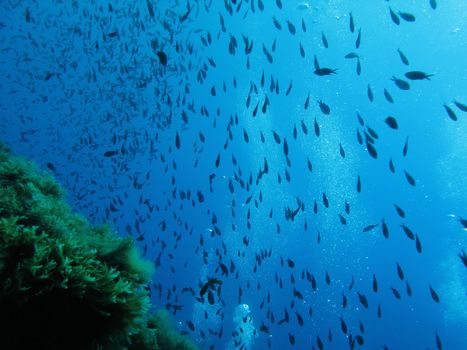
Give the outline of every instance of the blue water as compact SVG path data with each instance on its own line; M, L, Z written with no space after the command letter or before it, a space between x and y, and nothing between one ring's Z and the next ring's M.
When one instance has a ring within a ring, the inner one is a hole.
M467 105L467 2L458 1L284 1L263 0L264 10L259 10L259 0L230 0L148 1L2 1L0 5L0 138L16 151L52 172L66 189L70 204L97 224L107 222L121 235L132 235L147 258L157 267L150 289L155 308L168 307L179 330L186 333L203 349L319 349L338 349L463 349L467 349L467 270L458 254L467 249L466 231L459 219L467 217L467 115L453 101ZM209 277L223 281L200 299L198 292ZM408 80L404 74L412 70L434 75L428 80ZM314 56L321 67L337 69L334 75L315 75ZM401 228L404 223L421 242L421 253ZM401 90L390 79L394 76L410 83L410 90ZM397 119L398 129L394 131L384 122L389 115ZM352 51L358 55L362 72L357 74L357 59L343 58ZM298 210L293 221L286 220L285 209ZM319 109L319 99L331 108L328 116ZM235 54L228 53L232 37L238 42ZM414 22L405 21L398 12L414 14ZM367 143L374 143L377 159L369 155ZM382 219L390 230L388 239L382 234ZM399 18L399 26L391 20L389 6ZM223 276L219 261L233 269ZM167 55L167 66L156 56L161 51ZM457 121L448 115L444 103L455 113ZM253 49L246 55L243 36ZM398 49L407 57L409 65L402 63ZM430 285L437 294L440 302L432 300ZM415 186L410 185L404 170L414 178ZM397 214L394 204L403 209L405 218ZM347 325L347 335L342 331L340 317ZM367 298L368 308L359 300L359 294ZM295 35L288 29L287 20L295 26ZM403 280L398 276L397 263L403 269ZM376 293L373 289L373 275L379 284ZM269 63L262 46L273 56ZM274 139L272 130L280 136L280 145ZM354 22L354 33L350 29L350 12ZM383 96L386 88L394 103ZM267 95L269 106L261 111ZM273 16L283 29L274 27ZM360 48L355 46L361 29ZM391 158L396 172L388 169ZM343 293L349 302L343 309ZM281 323L287 311L290 321ZM408 137L407 155L402 152ZM375 98L368 98L368 85ZM321 133L315 134L315 119ZM398 300L391 288L401 293ZM356 189L360 177L361 193ZM326 209L323 192L329 201ZM376 228L363 232L371 224Z

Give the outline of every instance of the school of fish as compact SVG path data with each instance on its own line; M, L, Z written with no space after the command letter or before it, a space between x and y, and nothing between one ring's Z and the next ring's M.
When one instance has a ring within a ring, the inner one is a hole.
M436 252L430 218L417 210L430 195L426 182L434 166L419 167L417 157L423 158L422 164L431 164L431 156L415 151L419 136L413 125L425 117L414 113L442 74L440 69L418 56L411 30L427 16L435 18L442 9L443 1L422 0L415 7L402 1L374 1L374 14L393 44L377 48L381 62L375 62L368 48L372 30L362 24L369 20L357 2L262 0L18 1L8 0L1 3L0 32L1 109L0 134L12 147L38 161L61 181L73 205L96 223L108 222L123 235L132 235L146 258L154 262L156 273L149 291L156 306L168 309L184 331L203 349L405 349L416 343L419 349L446 349L440 323L423 315L440 315L446 302L438 270L430 271ZM453 91L451 100L436 100L436 92L430 92L438 125L465 130L467 103L465 92ZM452 255L454 266L466 276L467 258L464 237ZM467 205L451 217L458 232L467 230ZM251 312L237 323L231 321L235 306L247 304ZM401 111L400 106L410 104L414 109ZM386 69L390 61L398 70Z

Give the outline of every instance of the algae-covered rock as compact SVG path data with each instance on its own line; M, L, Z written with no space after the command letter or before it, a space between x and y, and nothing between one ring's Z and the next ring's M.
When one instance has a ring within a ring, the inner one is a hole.
M4 145L0 144L0 319L2 326L0 341L1 349L179 349L196 349L187 340L169 330L158 316L148 316L150 304L146 285L152 273L152 265L140 258L130 238L119 238L106 226L94 227L82 216L72 212L69 206L65 203L63 191L50 174L40 171L34 164L18 157L13 157ZM172 343L165 341L165 335L173 339Z

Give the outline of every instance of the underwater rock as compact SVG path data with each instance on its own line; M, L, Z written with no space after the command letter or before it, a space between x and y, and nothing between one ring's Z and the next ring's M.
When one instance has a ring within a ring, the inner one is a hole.
M152 264L141 259L130 238L118 238L108 226L92 227L84 217L73 212L64 200L64 192L51 175L36 168L34 164L18 157L12 156L7 148L0 142L0 311L0 321L3 326L0 348L7 349L128 349L196 349L188 340L172 330L167 318L161 314L149 315L150 302L146 287L153 271Z

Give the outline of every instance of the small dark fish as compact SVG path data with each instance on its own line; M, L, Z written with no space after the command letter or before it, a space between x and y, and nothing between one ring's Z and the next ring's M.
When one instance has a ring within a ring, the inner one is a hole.
M347 334L348 330L348 328L345 322L342 317L340 317L341 329L344 334Z
M435 0L430 0L429 2L432 9L435 10L437 7L437 1Z
M316 56L314 56L314 66L315 70L319 70L320 67L319 64L318 60Z
M339 151L342 158L345 158L345 152L340 142L339 145Z
M352 33L354 32L355 28L355 26L353 16L351 11L349 14L349 28Z
M166 54L163 51L159 51L156 53L159 59L160 63L164 66L168 65L167 64L168 59Z
M328 198L324 192L323 193L322 197L323 203L323 205L327 208L329 208L329 202Z
M401 295L398 290L392 287L391 286L392 293L396 299L400 299L401 297Z
M435 333L435 337L436 345L438 350L442 350L443 348L440 336L439 335L436 331Z
M407 181L411 186L416 186L416 182L412 175L405 170L404 169L404 173Z
M453 110L448 106L445 103L443 106L445 109L447 113L451 120L455 121L457 120L457 116Z
M456 101L454 101L454 103L458 109L459 108L461 111L466 112L467 112L467 105L464 104L460 102Z
M281 30L282 28L282 27L279 21L274 17L273 18L273 23L277 30Z
M321 33L322 42L325 48L328 48L328 41L325 35L323 34L325 33Z
M180 21L181 23L185 21L188 17L190 14L192 10L192 7L189 6L189 3L187 3L188 8L186 13L182 16L180 17Z
M295 336L293 334L289 333L288 334L289 338L289 342L292 346L295 345Z
M400 280L404 280L404 273L402 267L398 264L400 263L396 263L397 271L398 276Z
M114 150L108 150L110 151L106 151L104 154L105 157L110 157L114 156L118 154L118 151Z
M188 328L192 331L195 331L195 327L192 321L190 320L188 320L187 323Z
M367 93L368 99L371 101L369 102L373 102L374 98L374 96L371 88L370 85L368 85L367 89Z
M181 145L179 134L180 133L176 132L176 136L175 143L177 149L180 149Z
M314 120L314 128L315 134L318 138L320 135L320 128L317 122L316 117Z
M424 72L420 71L408 71L410 72L406 72L405 75L408 79L413 80L430 80L429 78L434 75L432 74L428 74Z
M395 173L395 168L392 158L390 158L389 164L389 168L392 173Z
M413 22L415 21L415 17L414 15L410 13L398 11L400 12L398 13L401 18L408 22Z
M394 117L390 116L388 116L385 120L386 124L391 128L396 130L398 129L398 125L397 121Z
M459 221L464 228L465 229L467 230L467 219L465 219L462 217L460 217L458 221Z
M382 223L382 230L383 236L387 239L389 236L389 231L387 225L384 220L383 218Z
M407 137L404 145L402 153L404 157L406 157L408 152L408 142L409 138Z
M55 166L50 162L47 162L46 164L47 168L53 172L57 171L56 170Z
M418 253L422 253L422 247L421 242L418 236L418 235L415 236L416 244L416 249Z
M377 152L373 145L367 140L366 143L367 150L371 157L375 159L378 157Z
M409 64L409 62L405 54L399 49L397 49L397 50L399 54L399 56L403 64L408 66Z
M404 210L397 205L395 203L394 206L398 215L402 218L405 218L406 215Z
M323 76L327 75L336 74L337 69L327 68L323 67L325 68L319 68L315 69L314 74L315 74L319 76Z
M147 6L150 17L154 18L155 14L153 6L150 0L147 0Z
M276 143L279 144L281 143L281 139L279 135L274 131L272 131L273 135L273 137Z
M108 37L113 38L117 36L118 32L118 30L116 30L107 34Z
M357 53L351 52L345 55L346 60L347 59L353 59L357 58L358 60L359 56Z
M341 224L343 225L347 225L347 221L345 217L344 217L340 214L338 214L339 219Z
M321 100L318 101L318 102L320 109L323 114L329 115L330 113L330 107L325 103Z
M378 224L371 224L363 228L363 232L368 232L372 230L378 226Z
M413 240L415 239L415 235L411 230L411 229L406 226L407 225L401 224L401 226L404 232L409 239Z
M356 188L358 193L361 193L361 182L360 175L358 175L357 184Z
M378 285L377 280L375 274L373 274L373 279L372 288L375 293L378 291Z
M348 304L348 300L346 296L344 295L346 294L342 294L343 299L342 302L342 308L346 308L347 304Z
M467 255L465 251L463 249L458 255L462 262L463 262L465 268L466 267L467 269Z
M431 286L430 284L429 288L432 299L437 303L441 302L440 301L440 299L438 295L435 290L431 287Z
M409 83L404 80L396 78L394 75L391 79L399 89L404 90L409 90L410 88L410 87Z
M394 99L393 98L387 89L384 89L384 95L387 101L391 103L394 103Z
M400 299L401 297L401 296L398 290L392 287L391 288L393 294L396 299Z
M400 20L396 13L390 8L392 7L389 7L390 15L392 21L397 25L401 24L400 23Z
M299 46L300 54L302 58L305 58L305 52L303 47L300 42Z
M359 300L359 301L362 305L363 306L367 309L369 305L368 302L368 301L365 295L358 292L357 293Z
M355 43L355 47L358 49L360 47L361 41L361 27L358 32L358 35Z
M296 31L296 29L294 25L294 24L289 21L287 21L287 24L289 32L293 35L295 35Z

